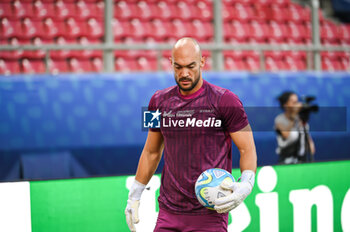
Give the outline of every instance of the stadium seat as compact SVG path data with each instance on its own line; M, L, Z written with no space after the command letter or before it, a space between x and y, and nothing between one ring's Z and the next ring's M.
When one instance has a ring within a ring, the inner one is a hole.
M173 30L171 31L171 35L175 37L181 38L181 37L194 35L193 29L190 22L184 22L178 19L174 19L176 20L172 21L172 26Z
M119 1L115 3L114 7L114 17L120 19L127 20L138 17L138 13L136 5L133 3L127 3L127 1Z
M19 19L24 18L32 18L33 16L33 7L31 3L29 2L25 2L17 0L15 0L12 4L13 11L13 16Z
M24 57L30 59L42 59L42 61L45 57L45 55L46 55L44 50L26 50L25 52L24 50L22 57ZM39 47L44 43L40 38L41 37L36 37L35 39L34 37L32 44L35 45Z
M233 18L234 13L233 13L235 10L233 6L228 5L224 5L222 8L222 17L224 22L230 22Z
M176 13L176 18L180 19L184 21L188 21L194 19L197 14L197 10L194 6L189 4L184 1L180 1L176 3L176 8L177 6Z
M255 16L253 9L250 5L244 5L240 3L235 3L233 9L234 11L232 12L233 16L233 20L238 20L242 22L246 22L251 20L255 20L257 18L253 17Z
M77 14L75 4L73 3L65 2L62 0L58 0L58 1L54 3L55 14L54 16L58 19L64 20L65 19L71 17L76 17Z
M49 67L50 73L56 74L60 73L64 73L69 72L68 64L67 64L66 60L59 60L51 59L53 60L49 60Z
M92 39L102 39L104 35L104 31L103 22L94 18L89 18L87 21L86 29L85 33L84 33L86 37L88 37Z
M74 72L79 72L77 73L86 72L91 72L92 70L92 68L90 60L81 60L74 58L72 58L68 60L69 71Z
M24 58L21 62L21 71L25 73L44 73L45 71L45 65L43 61L44 60L31 60Z
M70 17L65 21L66 31L66 32L64 36L66 38L74 39L79 37L81 36L85 36L86 34L87 27L85 21L79 21L73 18L74 17Z
M157 18L158 9L156 5L152 3L148 3L147 1L139 1L136 6L137 16L143 21L151 20L152 19Z
M72 56L75 53L69 50L52 50L50 53L50 57L56 60L63 59L65 59ZM61 36L56 39L56 43L60 45L76 43L76 40L74 39L65 39L65 38Z
M142 71L156 71L157 69L157 62L156 58L152 58L140 57L137 60L137 70Z
M20 21L14 20L10 20L7 18L1 18L0 25L0 39L8 39L12 37L18 37L22 35L22 29Z
M236 60L231 57L226 57L225 60L225 70L233 70L238 71L245 70L248 68L244 65L246 64L241 60Z
M121 21L117 19L113 19L112 24L113 29L114 37L116 41L119 41L131 35L131 30L130 23L125 21Z
M39 19L43 19L47 17L55 17L55 11L54 4L50 3L46 3L39 0L36 0L33 5L33 10L34 14L33 15L34 17Z
M286 70L299 71L307 70L306 69L306 65L305 61L304 61L300 59L296 59L292 57L288 56L285 57L286 65Z
M0 18L11 18L15 15L13 13L11 4L9 3L4 2L0 2Z
M21 58L22 58L24 52L23 51L24 50L19 50L11 51L0 51L0 59L11 60L17 60ZM18 39L14 37L10 39L9 45L16 46L20 45L20 43Z
M173 4L167 3L167 1L159 1L157 4L159 15L160 18L166 20L172 20L176 18L177 16L177 9L175 5Z
M278 23L274 21L270 21L269 30L269 38L272 38L278 42L280 42L284 41L287 36L288 38L287 30L286 26L283 24Z
M213 36L213 27L211 23L207 22L203 22L199 20L194 20L192 24L193 28L193 34L201 43L201 41L205 42L210 40Z
M327 57L326 57L322 59L322 70L328 71L332 71L341 70L342 68L342 64L337 60L333 60L333 61Z
M209 3L209 4L204 1L200 1L196 2L196 7L198 8L197 12L198 13L194 16L201 21L206 21L210 22L213 18L213 14L212 3Z
M267 18L268 20L272 20L277 22L281 22L282 23L288 20L288 14L286 14L286 9L282 7L282 9L279 5L275 4L272 4L270 8L271 9L266 9L268 13L267 14Z
M137 39L142 39L150 35L151 35L151 25L149 22L145 22L141 21L138 19L132 19L131 22L131 36L135 37Z
M256 21L252 21L250 24L250 38L254 40L259 43L260 42L265 42L267 38L269 35L269 29L266 23L260 23Z
M8 75L13 74L20 73L20 68L17 60L5 60L0 58L0 74L3 74Z
M230 24L224 24L224 33L226 38L227 36L227 40L229 40L232 38L238 41L239 42L245 42L249 36L250 31L249 26L248 24L239 22L240 21L234 21Z
M169 38L169 34L171 31L171 25L169 22L158 19L154 19L156 20L151 21L150 27L151 27L152 34L151 36L155 38L157 40L165 40L168 36Z
M102 58L102 51L85 49L86 50L80 50L70 52L73 54L70 56L80 59L85 59L98 58ZM82 37L78 39L78 43L84 45L94 44L98 44L101 42L97 39L90 39L86 37Z
M94 17L100 17L103 15L98 15L98 12L96 8L96 3L88 3L82 0L80 0L75 4L76 8L76 17L78 17L80 19L86 19Z
M260 63L258 59L255 59L251 57L247 57L245 60L247 69L250 71L255 72L260 70Z
M59 36L64 36L66 33L66 29L65 25L63 21L54 20L51 18L46 18L43 22L43 31L41 34L42 38L51 39L53 39Z
M117 57L115 60L115 71L119 71L123 72L132 71L136 70L137 68L136 60L132 59L129 59L121 57Z
M92 72L102 72L103 70L103 62L101 58L96 57L92 59L91 64Z
M41 37L43 32L43 25L41 21L33 21L29 18L24 18L24 19L22 22L22 33L19 37L21 38L30 39L37 36Z
M350 44L350 24L342 24L344 25L340 25L339 28L338 32L338 36L340 40L343 44Z
M330 23L326 24L323 24L320 29L320 36L322 40L329 41L330 43L338 41L338 36L337 27L334 25Z

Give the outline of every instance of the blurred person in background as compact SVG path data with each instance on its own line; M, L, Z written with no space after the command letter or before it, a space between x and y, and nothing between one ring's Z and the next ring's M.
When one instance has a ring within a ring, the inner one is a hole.
M300 113L304 105L300 102L296 93L291 91L284 91L278 98L281 107L284 112L278 115L275 119L275 128L277 135L277 142L278 146L276 152L279 156L279 164L291 164L309 161L313 161L315 152L315 146L311 136L309 132L309 124L305 121L301 120Z

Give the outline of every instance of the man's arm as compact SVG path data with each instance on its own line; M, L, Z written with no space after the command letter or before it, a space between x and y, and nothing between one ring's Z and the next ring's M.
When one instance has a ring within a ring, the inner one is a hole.
M147 184L155 172L161 159L163 150L164 148L164 140L162 135L161 132L155 132L149 131L148 134L147 139L140 158L137 170L135 179L139 182L145 185Z
M240 168L242 174L240 178L240 182L226 183L228 182L222 182L221 187L232 191L232 193L225 197L220 198L215 201L215 210L219 213L226 213L237 207L251 192L254 185L255 179L255 174L257 166L257 158L253 135L249 124L239 131L230 133L231 138L238 148L240 152Z
M249 124L241 130L236 132L230 133L230 135L233 141L239 150L240 154L240 167L242 174L244 170L251 170L255 173L256 172L257 164L257 157L255 145L250 125Z
M138 213L138 209L140 204L141 195L145 188L147 184L155 172L161 159L162 154L164 146L164 140L161 132L155 132L149 131L148 134L147 139L140 158L134 183L133 184L130 189L126 208L125 210L126 220L129 227L130 231L135 232L136 230L135 226L139 221Z

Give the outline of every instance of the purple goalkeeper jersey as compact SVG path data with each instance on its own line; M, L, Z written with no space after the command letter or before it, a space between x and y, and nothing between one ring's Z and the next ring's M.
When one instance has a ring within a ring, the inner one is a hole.
M162 171L160 193L158 200L160 207L171 212L181 214L205 214L216 213L216 211L208 210L200 204L196 197L194 188L196 180L203 171L212 168L219 168L227 170L231 173L232 167L232 141L229 133L238 131L248 125L248 120L242 104L238 97L229 90L211 84L203 79L203 85L198 91L188 96L181 95L178 86L173 86L163 90L157 91L152 97L149 104L149 110L155 110L159 109L161 113L161 129L149 129L152 131L160 131L164 138L164 167Z

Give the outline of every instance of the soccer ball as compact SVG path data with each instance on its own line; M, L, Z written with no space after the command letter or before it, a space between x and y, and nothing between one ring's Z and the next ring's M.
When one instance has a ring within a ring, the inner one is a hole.
M220 184L224 181L231 182L231 183L235 181L233 177L230 173L225 170L217 168L213 168L205 171L199 176L196 182L195 187L195 193L198 200L203 206L209 209L214 210L214 200L226 196L233 192L230 190L225 190L220 187Z

